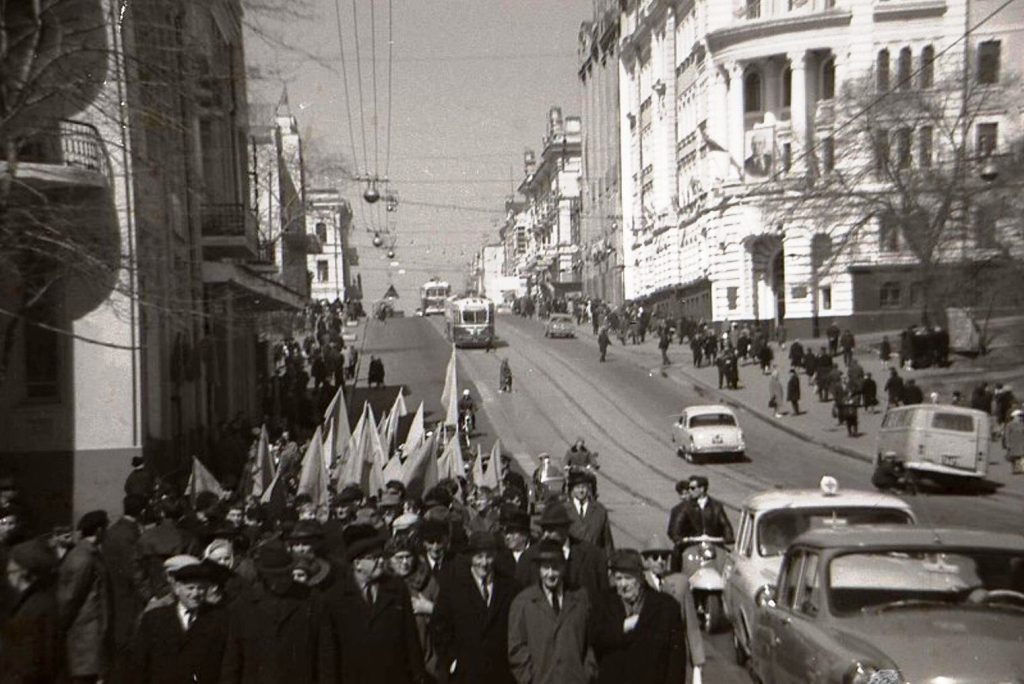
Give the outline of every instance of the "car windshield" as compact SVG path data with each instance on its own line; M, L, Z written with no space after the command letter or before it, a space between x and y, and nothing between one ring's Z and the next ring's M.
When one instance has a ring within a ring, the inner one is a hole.
M1024 553L1018 552L982 550L952 550L930 548L925 550L911 549L905 550L850 553L834 558L829 565L829 594L834 614L843 615L899 609L919 609L932 606L945 607L952 605L1008 609L1024 611Z
M550 321L553 323L563 323L571 321L571 316L563 314L561 315L555 315L551 317Z
M483 324L487 323L487 310L483 309L476 310L468 309L462 311L462 319L464 324Z
M726 413L708 413L691 416L689 420L689 428L705 427L732 426L736 426L736 420L733 415Z
M757 542L759 554L763 557L780 556L795 538L807 530L874 524L913 524L912 516L904 509L873 506L845 506L841 507L814 507L781 509L764 513L757 521Z

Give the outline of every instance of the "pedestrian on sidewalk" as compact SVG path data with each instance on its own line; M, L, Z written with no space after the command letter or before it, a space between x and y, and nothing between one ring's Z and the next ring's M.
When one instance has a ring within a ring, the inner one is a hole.
M502 358L499 371L499 391L503 393L512 391L512 374L509 363L508 358Z
M902 404L907 405L922 404L924 401L924 396L923 391L916 383L915 379L908 379L903 388Z
M892 346L887 336L883 335L879 349L879 357L883 368L888 368L892 353Z
M799 404L801 396L800 380L796 369L791 367L789 378L787 385L787 399L792 406L794 415L801 415Z
M769 406L773 409L775 418L780 418L782 415L781 411L785 399L781 382L778 376L778 369L772 369L769 384Z
M1018 408L1010 412L1010 419L1004 427L1002 437L1002 444L1006 450L1006 458L1012 465L1012 473L1016 475L1024 474L1024 411Z
M840 330L835 321L832 321L828 327L826 333L828 344L828 353L831 358L837 355L839 346Z
M703 343L699 336L695 333L690 339L690 345L693 358L693 366L696 368L700 368L702 364Z
M903 402L903 395L904 387L903 380L898 373L896 368L890 368L890 375L885 384L884 389L887 394L887 409L894 406L900 406Z
M610 344L610 339L607 326L603 326L598 335L598 344L600 352L600 362L605 362L607 350Z
M867 412L874 413L878 404L877 393L877 384L870 373L866 373L861 389L862 404Z
M703 350L704 352L704 357L708 360L711 365L716 365L719 345L717 336L712 332L705 337Z
M665 326L661 333L658 346L662 357L662 365L665 366L672 364L667 354L667 352L671 342L671 332L668 326Z
M842 333L839 340L839 344L842 352L844 363L848 368L853 358L853 352L855 345L855 338L851 330L847 328Z
M852 394L847 396L846 400L842 403L842 417L847 429L848 436L855 437L859 435L858 410L857 402Z

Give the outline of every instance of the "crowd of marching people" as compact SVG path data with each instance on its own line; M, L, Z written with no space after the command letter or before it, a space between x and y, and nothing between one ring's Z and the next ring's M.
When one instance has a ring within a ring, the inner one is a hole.
M121 514L114 521L101 509L84 514L72 533L25 536L20 518L24 503L12 481L0 483L0 555L8 577L0 598L0 682L225 682L466 683L683 682L687 668L699 668L705 658L693 605L684 577L671 571L674 543L662 535L640 550L616 548L591 467L569 468L565 487L541 499L524 477L506 469L496 486L474 485L472 476L443 479L421 491L422 482L389 481L375 493L351 482L332 493L328 506L286 487L278 501L227 491L178 491L138 462L125 483ZM289 457L286 444L276 455L279 467ZM570 451L579 464L581 439Z

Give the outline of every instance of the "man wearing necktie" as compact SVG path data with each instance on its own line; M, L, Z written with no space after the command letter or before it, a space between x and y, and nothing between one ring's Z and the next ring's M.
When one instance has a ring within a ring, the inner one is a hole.
M607 554L614 550L614 546L608 513L604 506L596 500L596 478L592 471L585 469L572 469L569 474L568 481L570 496L570 512L572 523L569 532L571 536L594 545Z
M507 653L509 607L520 586L509 576L498 571L495 560L500 547L496 536L486 532L475 532L470 535L466 551L469 565L459 564L442 585L436 602L431 626L444 670L449 673L451 682L471 684L478 682L501 684L511 684L515 681L509 668Z
M227 615L225 609L206 604L206 595L211 586L223 578L223 570L213 562L192 558L169 573L169 583L174 603L149 610L143 614L130 649L130 666L125 674L126 680L135 684L167 684L189 682L219 682L227 635Z
M545 539L532 547L531 559L538 567L539 581L523 590L513 601L509 611L508 658L515 680L520 684L589 684L596 676L596 664L588 637L588 623L591 612L591 605L586 590L568 590L565 585L566 565L562 544L553 539Z

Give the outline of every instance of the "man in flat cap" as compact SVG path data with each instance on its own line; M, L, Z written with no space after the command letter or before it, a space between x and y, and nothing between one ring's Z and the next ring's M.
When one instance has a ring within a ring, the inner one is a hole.
M108 518L105 511L98 510L85 513L78 522L79 541L61 562L58 577L57 597L60 626L66 638L65 642L68 674L74 683L94 682L106 676L110 663L111 649L112 603L107 569L100 552L101 541L108 525Z
M588 542L597 547L607 554L614 550L614 544L608 514L604 506L595 499L596 478L591 471L579 469L574 469L569 472L568 482L569 500L568 511L572 522L569 532L572 537Z
M644 578L644 566L640 553L632 549L622 549L612 554L609 567L615 589L595 609L592 624L592 642L598 662L598 684L617 684L628 681L634 684L660 684L685 681L686 652L680 606L671 596L648 588Z
M133 638L130 659L131 667L124 679L131 684L157 684L214 683L219 681L227 634L227 613L223 607L209 605L206 599L211 586L215 585L224 575L223 570L212 561L192 557L169 572L171 593L174 599L173 603L150 610L144 613Z
M346 550L350 565L347 575L341 578L326 598L326 611L330 626L329 659L339 681L349 684L375 684L382 681L391 684L422 684L427 681L422 652L409 593L403 581L385 574L384 553L386 538L373 526L353 524L346 531Z
M494 533L479 531L470 534L465 554L469 559L469 566L458 565L447 582L442 584L433 615L432 626L443 669L450 674L452 682L470 684L481 682L492 684L515 684L508 662L508 618L510 605L520 588L512 577L496 571L496 556L501 547Z
M63 659L62 653L64 646L59 633L54 582L57 559L45 542L34 539L13 546L8 553L5 565L6 581L14 596L13 612L0 623L0 681L24 683L57 682Z
M571 537L570 532L572 520L562 502L552 501L546 505L539 521L542 539L554 541L562 550L566 566L564 573L566 586L571 589L585 589L592 603L598 600L609 587L606 562L606 557L602 551L588 542ZM517 581L524 586L535 584L539 576L538 566L532 561L540 546L535 544L529 547L522 557L530 561L530 565L517 570Z
M310 599L309 590L293 581L294 563L283 542L271 540L262 545L256 555L257 582L228 608L228 633L220 679L223 684L310 684L335 681L334 673L321 648L326 640L326 620L320 603Z
M553 539L545 539L531 547L531 559L537 566L537 579L515 597L509 611L508 660L517 684L590 684L596 676L596 663L589 639L589 622L591 615L591 604L586 591L569 589L565 584L567 565L561 543Z

